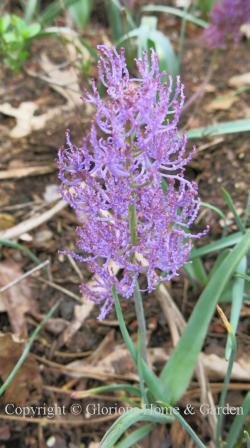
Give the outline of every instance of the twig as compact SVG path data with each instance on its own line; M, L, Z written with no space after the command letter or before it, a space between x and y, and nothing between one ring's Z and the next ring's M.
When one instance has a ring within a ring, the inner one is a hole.
M31 207L34 203L34 201L29 201L27 202L26 202L19 204L12 205L1 207L1 211L4 212L8 211L19 210L27 207Z
M73 268L79 277L82 282L84 280L83 275L76 262L69 254L68 256L67 256Z
M40 277L40 279L38 276L37 280L48 285L57 290L79 302L82 304L83 304L83 299L79 296L71 291L53 282Z
M58 201L56 205L49 210L41 214L30 219L24 221L19 224L18 224L3 232L0 232L0 238L8 239L12 239L17 238L24 233L26 233L41 225L48 221L52 218L64 208L67 206L66 202L62 200Z
M0 180L10 179L13 178L22 178L28 176L33 176L47 174L52 172L56 170L57 168L55 164L50 164L52 165L46 165L42 166L42 165L38 166L34 166L30 167L31 166L25 167L12 169L0 171Z
M83 378L90 378L97 379L102 381L106 381L108 379L112 379L123 380L127 379L129 381L138 381L138 376L135 374L131 374L123 375L107 372L102 372L99 370L98 372L96 368L91 368L85 369L69 367L66 365L62 365L52 361L50 361L44 358L34 354L34 358L46 365L52 370L58 371L72 376L74 375Z
M37 266L20 276L11 282L7 285L1 288L0 289L0 293L2 293L15 285L20 282L25 278L29 276L35 272L42 269L50 263L50 261L49 260L45 260L47 261L41 263Z
M121 415L118 413L113 413L113 414L97 418L90 418L84 419L74 418L76 419L61 418L49 419L45 417L34 417L36 418L30 417L25 417L21 416L0 414L0 419L10 420L14 421L18 421L20 423L28 423L39 424L43 426L50 425L69 425L74 426L91 425L91 424L95 425L103 423L103 422L113 420Z

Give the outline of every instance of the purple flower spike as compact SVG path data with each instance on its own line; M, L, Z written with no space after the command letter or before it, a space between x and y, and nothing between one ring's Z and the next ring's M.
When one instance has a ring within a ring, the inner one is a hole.
M240 29L243 24L250 22L250 0L221 0L215 4L210 14L211 22L210 26L204 31L203 36L204 40L210 48L225 48L228 41L233 41L236 45L240 40L242 35Z
M82 293L90 300L102 304L100 319L104 319L113 306L112 289L113 285L121 296L128 298L133 294L137 278L142 274L147 278L146 291L152 291L161 282L169 280L176 275L189 256L192 238L198 238L203 234L191 235L189 228L196 218L199 208L199 202L196 184L185 179L184 170L193 153L187 153L186 149L187 137L179 135L177 127L184 101L183 86L178 78L174 86L172 78L159 70L157 55L152 51L150 57L145 53L142 59L137 59L138 78L130 78L123 52L103 46L99 46L100 55L98 64L99 79L106 88L106 99L101 98L94 83L92 92L85 95L85 100L95 105L96 112L89 134L83 141L82 146L78 147L71 143L69 130L66 134L66 148L60 149L58 157L62 196L75 210L81 222L76 231L78 254L71 253L77 260L87 262L89 270L95 274L96 282L90 289L86 284L81 286ZM131 238L131 207L134 211L136 222L136 239ZM111 263L117 267L118 274L110 267Z

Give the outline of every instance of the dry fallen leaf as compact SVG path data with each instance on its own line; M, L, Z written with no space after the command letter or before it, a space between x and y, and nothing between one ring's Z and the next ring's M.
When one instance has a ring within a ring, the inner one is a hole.
M32 292L29 286L27 277L17 284L11 287L0 295L1 310L7 312L13 332L20 338L27 338L27 334L28 336L25 314L36 310L36 303L32 296ZM13 261L0 262L0 287L4 287L22 275L22 272L19 265Z
M0 213L0 230L5 230L11 227L15 224L16 221L14 216L10 214L4 213Z
M232 87L238 88L243 87L247 85L250 85L250 72L248 72L241 75L234 76L229 79L228 84Z
M85 360L81 360L73 361L66 366L71 369L75 370L75 372L69 372L69 375L76 378L81 377L87 377L89 376L95 378L108 378L110 375L115 377L124 375L124 377L128 377L132 379L136 379L135 369L130 355L127 349L124 345L118 345L115 347L111 343L110 348L111 353L107 354L105 353L104 357L100 360L93 366L92 363Z
M81 95L81 91L79 85L78 79L77 72L73 66L70 66L66 69L62 70L59 66L55 64L49 59L44 52L41 56L40 63L41 67L46 74L46 78L44 77L42 78L50 84L52 88L63 96L67 101L69 105L73 106L82 105Z
M226 95L225 95L218 97L215 99L205 107L205 110L209 112L211 111L222 110L228 110L238 99L238 97L234 95L230 94Z
M60 93L67 101L64 105L51 108L45 113L38 115L36 115L39 106L38 104L39 100L35 101L27 101L23 102L16 108L9 103L0 104L0 112L5 115L13 117L16 119L16 125L9 133L10 137L15 138L21 138L27 136L33 131L43 129L48 121L65 112L67 112L82 104L81 98L81 92L78 81L77 73L73 66L63 70L57 65L55 65L44 53L41 58L41 66L47 76L41 76L34 73L30 73L31 76L39 77L50 84L52 89L53 89Z
M109 375L114 376L123 374L126 377L135 377L134 371L135 372L131 357L128 351L124 345L118 345L113 350L113 345L111 343L110 350L110 354L107 354L94 365L96 366L91 365L86 359L74 361L66 366L80 372L69 372L69 375L76 378L81 376L88 377L98 378L100 372L104 377ZM206 372L207 378L215 380L224 378L228 367L228 362L223 358L217 355L201 353L200 357ZM232 380L250 381L250 358L246 356L238 359L234 364L232 374ZM160 348L149 348L148 352L150 365L154 366L164 364L169 358L169 356L164 349L159 347Z
M67 112L72 109L72 105L67 104L49 109L47 112L37 116L35 114L39 106L33 102L22 102L17 109L9 103L0 104L0 112L5 115L10 116L15 118L17 122L15 127L9 132L9 136L16 139L24 137L28 135L33 131L43 129L48 121L53 119L57 116L62 115L62 112Z
M93 302L83 300L84 303L81 305L76 305L74 308L74 318L66 328L58 340L56 346L57 350L68 342L81 327L83 323L90 315L95 305Z
M41 378L38 365L31 355L28 355L23 365L21 366L13 380L8 387L4 395L1 399L6 403L25 404L35 402L39 400L41 394L42 382L42 378ZM24 343L19 342L9 333L6 334L0 333L0 375L3 382L5 381L19 359L24 349Z
M228 365L228 362L224 359L215 354L206 354L202 353L201 356L205 369L207 374L210 379L223 379L226 373ZM250 359L243 358L239 358L238 360L234 362L231 378L233 380L250 381Z

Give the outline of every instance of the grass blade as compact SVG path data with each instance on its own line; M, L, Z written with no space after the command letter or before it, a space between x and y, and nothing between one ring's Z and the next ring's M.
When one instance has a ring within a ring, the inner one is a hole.
M226 440L225 448L234 448L236 445L238 439L243 428L245 418L249 415L250 411L250 392L248 392L243 402L242 407L243 410L242 415L236 415L232 424Z
M84 3L82 0L78 0L78 1L69 7L69 12L74 22L77 26L78 28L83 29L86 25L88 23L93 6L92 0L84 0Z
M143 439L146 436L152 431L153 427L152 425L148 424L149 425L145 425L138 429L134 431L126 437L120 442L114 447L116 448L127 448L134 447L136 443Z
M33 19L35 14L38 9L39 5L39 0L28 0L26 4L25 5L25 9L24 20L26 24L29 24Z
M200 257L196 257L192 262L188 262L184 264L184 268L187 273L190 277L190 278L203 286L205 286L207 283L208 278L201 259Z
M242 221L243 221L244 228L246 228L248 220L250 213L250 191L248 194L247 201L244 214Z
M114 445L129 427L136 423L141 421L145 421L153 423L160 423L164 424L173 422L174 418L171 416L166 415L153 409L147 409L133 408L126 412L118 418L104 436L100 444L100 448L110 448L114 446Z
M207 28L208 27L208 23L207 22L203 20L198 18L192 14L188 13L186 14L185 10L181 10L181 9L169 6L157 5L147 5L142 8L142 11L147 12L161 12L174 15L178 17L183 18L185 15L185 20L186 20L195 24L203 28Z
M232 302L230 322L232 329L233 334L235 335L237 328L240 316L241 309L244 297L244 288L245 282L244 278L240 277L236 277L233 285L232 296ZM247 257L243 257L238 266L235 272L243 275L246 273L247 267ZM229 334L228 336L225 355L226 359L230 358L232 347L232 339Z
M234 360L237 348L236 339L233 333L229 332L228 335L231 339L231 348L226 375L224 380L223 387L219 403L219 408L223 410L225 406L225 402L232 371L233 367ZM221 411L218 416L216 430L216 446L221 446L222 440L222 436L224 417L224 415Z
M199 257L210 254L217 251L233 246L238 243L239 243L242 238L242 234L241 232L237 232L233 234L222 238L217 241L196 249L192 249L189 259L189 261L194 259L197 257Z
M165 401L172 404L179 400L185 391L191 379L196 363L207 333L210 322L214 313L215 308L222 293L227 283L230 279L239 263L246 254L250 248L250 230L241 239L240 241L226 258L210 280L201 295L197 303L185 329L179 342L173 353L163 369L161 375L161 379L164 384L165 390Z
M29 256L29 258L37 264L40 264L41 262L31 251L22 245L20 244L7 239L0 239L0 245L2 245L19 250L19 251L28 256Z
M111 27L112 34L114 41L118 41L120 39L123 34L123 24L121 12L121 7L118 1L116 0L106 0L105 2L106 6L106 10L110 27Z
M54 19L57 16L67 9L70 6L79 1L80 0L64 0L63 2L60 0L56 0L49 4L49 5L45 10L42 15L39 21L42 26L51 23Z
M201 202L201 206L202 206L211 210L212 211L214 211L216 213L223 219L224 223L225 229L227 228L227 220L225 214L217 207L209 203L205 202Z
M240 217L237 211L231 196L227 190L223 188L222 190L224 199L229 208L233 214L235 221L240 231L243 233L245 232L245 227L242 222Z
M202 138L208 136L208 137L212 136L244 132L250 131L250 119L242 119L240 120L231 121L227 122L224 122L209 126L195 129L192 129L188 131L188 137L191 139Z
M54 313L58 307L59 306L59 302L57 302L51 309L40 323L33 332L28 341L24 349L22 354L17 363L13 369L10 373L7 378L3 384L0 388L0 397L1 397L8 387L14 378L18 371L25 361L26 358L29 353L34 342L39 333L46 324L50 318Z
M197 447L202 448L206 448L206 447L202 442L194 431L191 427L181 415L175 408L172 408L172 412L176 419L181 424L184 429L190 436L196 444Z

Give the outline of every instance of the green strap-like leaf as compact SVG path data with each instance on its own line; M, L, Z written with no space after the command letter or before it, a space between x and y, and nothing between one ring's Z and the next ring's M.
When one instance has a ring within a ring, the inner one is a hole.
M235 221L239 229L243 234L245 230L245 228L238 213L232 198L230 194L226 189L222 189L224 199L229 208L233 214Z
M147 425L145 425L138 429L134 431L123 439L123 440L116 445L115 448L127 448L134 447L136 443L140 441L142 439L152 431L153 425L149 424Z
M222 250L229 247L233 246L238 243L241 239L242 237L242 233L241 232L237 232L229 236L223 237L217 241L214 242L199 248L195 249L192 250L190 255L189 260L193 260L194 258L199 257L210 254L211 253Z
M244 286L245 282L244 278L236 277L234 281L232 292L232 302L230 322L232 329L234 336L237 329L240 316L241 309L244 298ZM236 270L236 274L237 273L245 275L247 268L247 258L245 255L241 260ZM232 347L232 338L228 335L225 355L226 359L230 358Z
M64 0L63 2L60 0L54 0L54 1L50 3L41 16L40 20L39 21L42 26L51 23L54 19L56 17L69 7L75 3L79 1L80 0Z
M220 398L219 403L219 409L224 409L226 397L228 392L228 388L232 372L233 366L234 361L237 348L237 343L234 335L235 334L229 333L229 337L231 338L231 349L226 374L224 380L223 387ZM223 412L220 412L218 416L217 423L215 439L216 439L216 447L220 447L222 443L223 429L224 420L224 416Z
M195 24L203 28L207 28L208 27L208 23L204 20L200 19L192 14L188 13L187 14L185 10L183 10L169 6L157 5L147 5L142 8L143 11L148 12L161 12L174 15L179 17L182 18L185 16L185 20L186 20Z
M242 414L236 415L232 424L226 440L225 448L233 448L235 447L243 427L245 418L249 415L250 411L250 392L248 392L243 402L242 407Z
M171 43L167 36L164 35L161 31L157 30L157 18L153 16L145 16L141 18L141 23L139 27L132 30L127 33L118 40L117 45L119 46L127 40L130 39L135 38L137 42L138 57L141 57L143 50L148 50L150 43L154 48L157 54L159 61L160 70L165 70L169 73L174 77L178 74L178 60Z
M213 211L219 215L224 221L225 228L227 228L227 220L225 214L217 207L209 203L205 202L201 202L201 206L209 209Z
M200 257L196 257L192 262L188 262L184 264L184 268L187 273L190 277L190 278L203 286L205 286L207 283L208 278L205 270L204 266Z
M179 400L187 388L192 376L198 357L203 345L208 329L211 320L216 306L223 290L241 260L247 253L250 248L250 232L249 230L237 245L226 258L210 280L200 297L191 316L179 342L169 360L163 369L161 375L161 379L164 384L165 390L165 395L164 400L169 403L174 403Z
M119 417L114 423L104 436L100 444L100 448L110 448L114 446L114 445L125 432L129 427L138 422L143 421L155 423L160 423L164 424L173 422L174 418L170 415L167 415L162 412L157 411L153 409L146 409L134 408L129 410Z
M240 119L242 120L237 120L233 121L218 123L214 125L209 126L195 129L192 129L188 131L188 137L191 139L195 139L204 137L208 136L208 137L212 136L228 134L233 133L245 132L250 131L250 119Z

